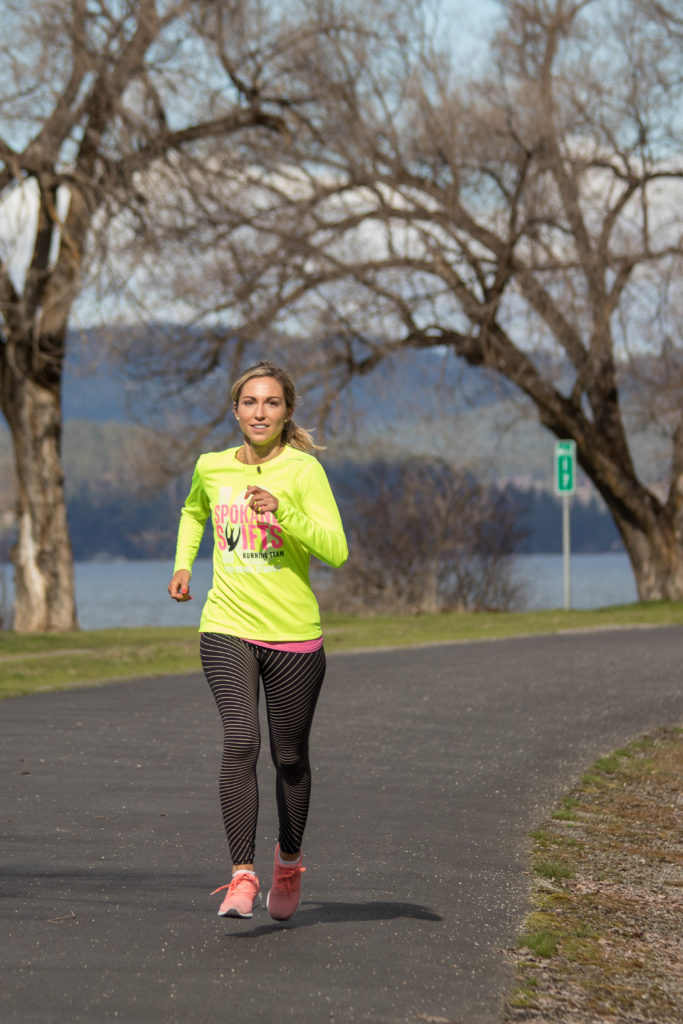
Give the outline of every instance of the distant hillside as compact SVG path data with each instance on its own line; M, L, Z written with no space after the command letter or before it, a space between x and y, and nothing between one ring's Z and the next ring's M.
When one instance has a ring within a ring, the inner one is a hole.
M341 397L327 430L328 459L334 460L352 458L363 460L387 454L422 453L437 454L462 467L476 467L478 474L493 480L525 479L552 482L553 438L538 424L533 407L514 396L509 385L481 370L472 368L450 355L430 352L407 352L387 360L373 374L355 380ZM125 376L120 366L105 356L101 338L92 333L75 336L69 349L64 378L63 401L65 421L86 420L101 424L130 422L130 410L135 394L135 383ZM315 421L312 397L304 397L296 418L312 427ZM226 424L224 444L232 443L236 437L233 421Z
M106 350L102 338L98 332L86 332L70 335L64 372L62 399L65 420L82 419L101 423L113 421L122 422L129 420L129 398L134 390L134 383L128 379L117 364L106 356Z
M353 467L380 458L403 458L414 454L437 455L499 487L511 486L529 531L528 550L555 551L559 542L559 503L552 494L554 438L539 425L533 408L513 394L510 387L448 355L412 351L387 361L368 377L360 379L341 397L322 458L331 476L342 484L353 477ZM154 463L144 462L150 450L150 435L130 420L129 406L136 387L114 362L104 357L99 336L88 334L75 337L67 359L63 397L65 417L64 458L69 511L77 557L164 555L172 550L178 511L189 482L189 472L182 478L148 491ZM579 550L611 550L620 543L603 504L579 472L581 501L574 502L573 529ZM8 431L0 423L0 547L8 548L13 506L12 460ZM667 472L664 444L651 434L641 433L634 439L635 458L648 480L664 478ZM303 424L314 426L312 403L309 411L305 398L296 418ZM237 443L236 427L231 417L221 443Z
M505 381L482 369L470 367L451 353L412 350L387 359L372 374L356 379L342 395L327 427L328 456L331 460L376 458L383 453L426 453L442 456L460 467L470 467L485 479L552 486L555 437L539 424L535 408ZM65 420L88 420L96 422L129 422L137 385L106 355L101 336L92 332L73 336L66 364L63 395ZM635 462L647 482L664 479L668 474L666 445L653 431L642 431L633 440ZM313 396L304 397L296 418L305 425L315 426ZM237 438L231 417L221 443L230 444Z
M409 421L419 420L427 410L435 410L437 402L442 402L447 413L462 412L490 405L513 395L510 385L484 370L472 368L449 353L407 351L387 358L374 373L356 379L344 393L336 415L340 422L364 421L372 430L406 417ZM90 419L102 422L130 419L130 407L136 393L136 384L118 361L107 354L107 338L120 346L130 333L120 327L108 332L91 331L75 333L70 336L64 375L63 402L65 419ZM144 330L137 327L141 342L144 347ZM150 325L150 331L164 329L161 325Z
M81 560L96 558L172 558L179 511L189 485L189 473L149 492L144 474L140 470L139 456L144 452L145 436L141 428L125 423L99 423L77 420L66 423L64 453L69 519L76 559ZM520 522L527 534L519 551L550 552L561 550L561 503L555 496L539 489L507 484L508 495L518 510ZM596 499L572 502L572 547L576 552L616 550L621 544L610 516ZM350 517L350 509L367 467L358 461L333 457L331 451L322 455L343 515ZM4 506L5 518L0 520L0 560L6 560L13 535L11 476L3 474L0 490L0 511ZM0 434L0 467L11 467L11 458L8 434ZM203 553L209 551L207 537Z

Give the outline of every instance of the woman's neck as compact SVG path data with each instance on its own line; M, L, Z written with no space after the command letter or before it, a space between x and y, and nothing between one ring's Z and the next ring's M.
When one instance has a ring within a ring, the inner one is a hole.
M257 448L246 441L243 444L238 450L235 457L241 462L248 465L257 465L272 460L281 454L285 447L279 439L274 443L265 449Z

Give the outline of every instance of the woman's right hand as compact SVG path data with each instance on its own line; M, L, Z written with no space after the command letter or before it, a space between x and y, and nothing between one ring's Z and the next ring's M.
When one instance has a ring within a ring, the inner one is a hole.
M193 599L190 593L189 587L191 575L189 570L181 569L175 572L168 586L168 590L170 597L178 602L185 602Z

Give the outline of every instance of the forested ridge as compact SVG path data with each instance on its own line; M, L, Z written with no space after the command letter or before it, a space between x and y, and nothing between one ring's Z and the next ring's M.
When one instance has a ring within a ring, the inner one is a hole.
M376 373L353 383L346 397L347 420L329 439L322 457L343 506L350 501L358 466L380 459L392 460L428 453L444 458L495 487L505 489L518 510L523 537L518 548L519 552L550 553L561 551L561 502L553 493L553 438L524 406L489 375L425 353L399 357ZM164 558L172 555L178 513L189 483L191 469L165 482L153 463L158 439L149 429L135 423L135 382L112 361L102 357L96 331L72 346L64 384L64 459L68 513L76 558ZM572 549L578 552L622 550L621 541L604 505L579 472L580 496L572 500ZM13 475L10 441L6 428L0 425L0 552L6 560L13 537ZM642 430L634 439L634 449L651 475L664 473L663 456L655 436ZM227 424L221 446L238 442L231 424ZM299 418L307 423L305 398Z
M68 513L76 560L108 558L164 558L172 556L178 513L189 484L190 472L151 490L144 472L146 430L130 423L75 420L66 422L64 448ZM491 485L505 487L512 502L519 508L520 524L525 536L518 547L521 552L557 552L561 550L561 502L550 490L502 481ZM612 520L595 497L572 501L572 547L577 552L617 550L621 548ZM0 507L2 511L1 554L6 561L13 538L10 453L8 436L0 432ZM359 461L343 459L333 445L322 457L343 511L350 505L358 474Z
M489 376L426 353L399 358L376 374L353 383L346 400L347 422L330 437L322 457L343 506L350 501L358 466L380 459L392 460L428 453L446 459L495 487L506 489L519 514L522 533L519 552L559 552L561 548L561 502L553 493L553 438L522 405ZM150 430L133 422L135 383L112 362L98 357L97 335L89 335L83 344L73 346L64 384L64 460L68 513L76 558L164 558L172 555L178 513L189 483L191 469L165 482L153 463L158 439ZM580 473L581 495L572 501L572 550L579 552L622 550L612 519ZM13 474L10 441L6 428L0 425L0 552L6 560L13 538ZM652 474L662 472L662 456L655 437L641 431L633 446ZM227 424L220 446L238 442L231 424ZM305 399L299 418L307 423Z

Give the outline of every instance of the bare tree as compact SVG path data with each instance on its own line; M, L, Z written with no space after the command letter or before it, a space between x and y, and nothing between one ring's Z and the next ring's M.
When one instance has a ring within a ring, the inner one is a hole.
M354 375L371 373L388 354L403 348L438 348L503 376L532 401L542 424L559 438L575 438L579 461L611 511L632 563L640 600L683 599L683 347L680 331L683 171L680 132L682 68L677 4L661 0L514 0L504 4L488 70L465 75L453 66L443 42L437 47L416 20L409 34L403 21L386 21L392 39L328 37L302 61L311 82L325 81L324 100L315 110L299 110L296 130L266 168L251 166L239 184L242 197L220 221L221 262L214 256L195 285L208 310L251 326L253 336L270 324L290 337L301 364L323 381L329 406ZM667 479L655 479L633 460L631 429L649 415L669 441L670 461Z
M334 4L306 0L281 6L251 0L10 0L3 5L3 39L0 45L0 199L5 223L16 198L23 196L33 212L26 239L18 232L14 251L5 236L0 264L0 405L12 434L18 495L14 627L20 631L58 631L76 628L72 557L65 509L61 449L61 384L69 326L77 296L106 259L109 247L124 244L137 251L143 243L159 256L159 235L145 191L157 195L173 180L176 196L180 180L194 203L201 202L201 177L235 175L267 148L266 138L288 135L286 120L299 104L310 102L308 87L297 74L298 54L309 52L319 31L345 29ZM207 140L215 141L220 152L219 170L205 160ZM182 210L175 209L174 228L183 233ZM192 260L191 244L185 239L185 263ZM116 296L108 295L110 313Z
M516 513L503 494L481 484L471 475L454 469L442 460L414 459L397 464L372 463L355 488L355 497L342 506L350 542L350 556L325 599L328 606L372 612L428 613L457 610L510 609L521 597L521 589L513 577L512 556L521 535Z

